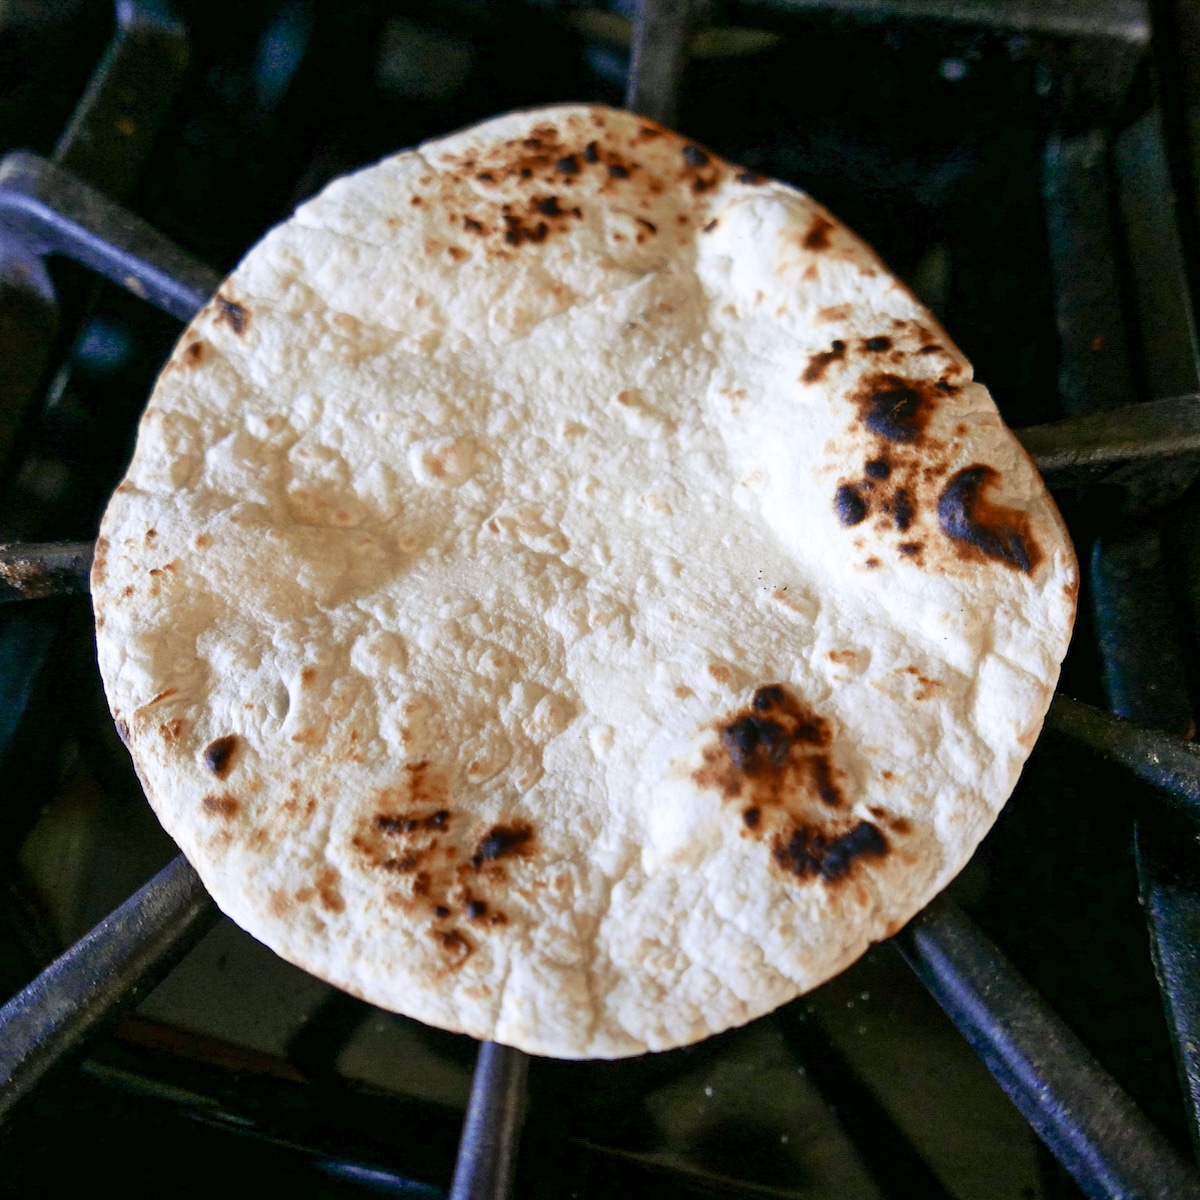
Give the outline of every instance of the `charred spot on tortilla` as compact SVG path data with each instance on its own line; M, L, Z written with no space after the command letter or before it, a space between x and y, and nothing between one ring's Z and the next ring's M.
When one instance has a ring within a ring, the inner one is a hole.
M203 753L205 767L220 779L224 779L231 769L232 759L238 743L237 736L231 734L216 739L207 746Z
M886 336L873 336L864 340L863 344L863 348L870 352L880 352L885 351L891 348L892 342L890 338Z
M688 165L693 167L698 168L708 165L710 161L710 156L700 147L694 144L689 143L683 147L682 154Z
M1041 560L1041 551L1030 535L1028 514L990 503L982 493L999 477L995 468L982 464L972 464L953 475L940 494L937 508L939 523L944 533L953 541L1026 574L1032 574Z
M515 823L508 826L494 825L480 841L470 861L477 871L485 863L524 852L533 837L533 829L528 823Z
M878 373L867 376L849 398L858 405L860 419L867 430L886 441L893 443L913 443L918 441L924 433L935 404L930 385L925 381L907 380L892 374Z
M881 458L875 458L867 462L864 469L867 476L874 480L885 480L891 475L891 464L887 459Z
M217 321L227 323L232 329L235 334L240 336L246 329L249 319L249 312L243 305L218 293L215 298L218 308Z
M893 521L897 529L902 532L906 531L911 525L915 516L915 510L910 496L907 490L903 488L898 488L892 497L891 506Z
M861 821L857 826L840 836L830 837L806 825L798 825L787 839L779 839L774 846L774 858L779 865L800 879L817 876L830 884L845 878L860 859L885 857L889 850L888 842L880 830L871 822Z
M833 363L844 359L846 347L845 342L836 338L831 344L830 350L817 353L810 357L809 361L801 377L802 381L809 384L816 383L823 379L829 366Z
M843 525L850 526L859 524L866 519L869 510L867 504L858 488L851 484L841 484L835 493L834 506L838 518Z
M817 216L810 225L803 238L803 245L807 250L819 252L827 249L831 244L830 234L835 228L834 222L822 216Z

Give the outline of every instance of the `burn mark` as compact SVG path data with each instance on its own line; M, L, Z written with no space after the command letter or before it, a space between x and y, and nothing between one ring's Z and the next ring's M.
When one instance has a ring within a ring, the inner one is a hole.
M898 547L899 552L902 556L909 557L917 556L923 548L923 543L911 542L903 542Z
M202 754L205 767L220 779L224 779L229 774L233 755L238 743L236 735L228 735L216 739L207 746Z
M454 959L452 966L459 966L469 957L473 949L472 945L462 934L455 930L441 931L434 931L434 936L444 951Z
M938 519L942 530L953 542L1030 575L1041 560L1041 551L1029 534L1029 518L1027 514L992 504L983 495L984 490L996 481L998 473L994 468L981 464L974 464L957 472L947 483L938 500Z
M585 147L583 151L583 157L586 162L593 164L599 162L599 156L598 143L595 141L590 141Z
M713 218L702 227L702 233L710 233L716 229L719 222L717 218Z
M832 363L844 360L847 343L839 339L835 339L831 344L830 350L817 353L811 357L801 377L802 381L810 384L821 380Z
M478 234L484 234L485 228L481 222L470 216L463 216L463 226L467 231Z
M915 442L923 435L935 404L928 381L906 380L892 374L874 374L866 377L850 399L858 404L860 418L867 430L888 442L905 444Z
M817 216L803 237L803 247L811 251L818 252L828 249L831 244L830 234L835 228L834 222L822 216Z
M244 332L249 320L249 312L242 304L229 299L218 293L215 298L218 307L217 322L229 324L235 334L239 336Z
M202 809L207 815L227 819L233 818L240 810L240 802L229 793L218 795L206 795L201 802Z
M747 708L719 722L714 728L719 740L703 752L703 764L692 776L695 783L718 790L726 800L740 800L743 825L752 832L766 826L768 815L815 798L831 806L842 802L828 750L832 737L828 723L794 698L783 685L775 684L758 688Z
M893 521L897 529L902 532L906 531L911 525L915 516L915 512L912 500L908 491L903 488L898 488L894 494L891 503Z
M825 757L813 757L810 761L813 777L813 781L818 795L823 802L831 807L839 807L843 801L842 793L834 780L831 766Z
M437 905L434 909L434 914L436 918L443 919L450 916L451 912L450 908L444 905Z
M486 901L477 899L471 899L464 908L469 919L476 920L485 916L488 910L488 906Z
M689 166L696 168L700 168L709 164L710 156L701 147L689 143L683 147L682 154L684 159Z
M841 484L835 493L834 508L839 520L843 525L850 526L856 525L865 520L868 514L868 506L858 488L851 484Z
M748 170L745 170L737 174L736 178L737 182L746 185L757 185L765 182L764 177Z
M873 336L864 340L863 344L863 348L870 352L881 352L886 351L891 348L892 343L891 339L885 336Z
M769 711L773 708L784 705L786 701L786 693L781 685L767 685L757 689L752 700L752 705L756 711Z
M865 465L865 473L870 479L877 480L885 480L890 476L891 470L891 466L888 460L883 458L877 458L868 461Z
M801 879L818 875L828 883L837 882L846 876L859 859L885 856L888 852L888 842L880 830L871 822L861 821L857 826L842 835L828 838L820 832L804 825L797 826L788 839L777 841L773 850L776 863Z
M542 215L551 216L560 216L565 215L560 205L558 197L552 196L540 200L536 202L537 209Z
M189 344L183 352L183 358L186 365L191 366L196 366L201 363L205 355L205 344L200 341L194 341Z
M624 179L628 178L630 173L626 167L618 163L611 163L608 167L608 175L613 178Z
M477 870L485 863L515 854L522 853L533 836L533 828L525 823L515 823L509 826L495 826L480 840L475 853L470 860L473 867Z
M658 230L656 225L647 219L640 217L636 217L635 220L645 229L651 234L657 234Z
M374 827L381 832L389 834L406 834L424 830L439 830L446 827L450 819L450 810L440 809L434 813L423 817L416 817L409 815L377 814L373 822Z
M559 173L567 175L577 175L580 169L577 157L573 154L563 156L556 162L555 167Z

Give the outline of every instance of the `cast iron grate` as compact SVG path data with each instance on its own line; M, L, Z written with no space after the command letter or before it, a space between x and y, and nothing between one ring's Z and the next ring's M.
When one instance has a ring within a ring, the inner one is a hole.
M1200 820L1200 751L1187 739L1190 705L1162 567L1174 543L1155 515L1185 492L1200 469L1200 395L1185 257L1171 214L1160 117L1154 107L1111 144L1099 130L1065 128L1050 138L1046 158L1046 207L1055 280L1054 302L1063 343L1060 385L1070 417L1018 431L1052 487L1093 487L1088 495L1108 497L1090 569L1097 625L1111 706L1130 723L1062 696L1056 699L1047 725L1121 764L1161 791L1171 821ZM121 4L117 37L52 160L17 150L0 162L1 264L44 324L52 325L56 297L43 261L51 254L71 259L178 319L187 320L215 291L220 277L118 203L148 150L182 68L186 43L180 27L149 6ZM899 935L900 950L1040 1136L1089 1196L1200 1196L1200 1180L993 944L953 902L941 898ZM0 1120L106 1020L165 975L217 915L190 866L180 857L0 1010ZM1139 872L1167 1014L1196 1131L1200 1110L1199 965L1200 900L1190 863L1154 806L1138 819ZM451 1194L458 1197L508 1196L525 1104L526 1056L491 1043L481 1046ZM1136 2L1088 7L913 3L890 7L922 16L1081 37L1114 37L1142 51L1150 32L1144 11ZM628 106L661 119L671 119L684 66L689 7L680 0L642 0L634 27ZM40 600L85 592L91 543L12 544L0 549L0 599ZM1138 256L1125 263L1114 250L1113 215L1099 181L1113 157L1126 160L1119 204ZM340 1173L401 1194L422 1194L411 1181L350 1161ZM1144 342L1141 389L1124 331L1131 323ZM878 10L889 6L814 2L813 7ZM1177 158L1187 155L1186 139L1169 121ZM26 668L31 676L46 665L33 645ZM134 95L140 117L131 132L123 127ZM1132 322L1124 309L1131 282L1137 300ZM1184 508L1183 539L1200 518ZM1129 405L1139 389L1159 399ZM124 140L122 154L111 153L115 130Z

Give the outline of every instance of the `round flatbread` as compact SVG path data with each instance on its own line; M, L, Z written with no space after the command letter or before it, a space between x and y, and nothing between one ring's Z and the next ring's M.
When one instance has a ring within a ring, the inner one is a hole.
M368 1001L439 1026L550 1055L615 1057L682 1045L758 1016L825 980L903 924L961 869L1008 796L1038 733L1070 635L1078 574L1053 501L966 361L927 312L864 244L805 194L731 166L687 140L625 112L576 105L505 116L338 180L257 245L183 335L149 402L132 464L104 518L93 578L100 661L111 706L155 810L228 915L287 959Z

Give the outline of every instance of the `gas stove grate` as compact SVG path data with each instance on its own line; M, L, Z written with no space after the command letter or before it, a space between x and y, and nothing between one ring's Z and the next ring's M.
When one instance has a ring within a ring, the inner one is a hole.
M1176 235L1166 227L1141 230L1160 255L1142 279L1156 291L1157 309L1139 314L1142 334L1170 332L1191 358L1182 370L1150 352L1152 391L1173 398L1132 405L1129 356L1116 338L1106 346L1094 330L1122 328L1110 212L1088 200L1097 167L1111 150L1091 133L1052 142L1047 155L1047 200L1064 366L1063 390L1073 416L1017 432L1053 487L1119 484L1125 497L1092 562L1098 625L1113 708L1139 725L1061 696L1053 704L1046 727L1106 755L1161 790L1164 802L1189 821L1200 819L1200 750L1179 735L1184 701L1139 659L1145 633L1129 633L1154 605L1163 560L1148 513L1185 489L1200 469L1200 407L1187 288ZM1200 1177L1174 1151L1070 1031L956 904L942 897L897 937L901 952L1054 1154L1089 1196L1200 1196ZM127 186L171 94L173 71L159 72L132 149L116 173L97 145L111 145L127 116L131 79L141 84L151 61L181 64L185 39L178 27L137 4L124 4L118 35L53 160L15 151L0 162L0 266L21 269L25 288L51 313L55 298L42 262L48 254L70 258L182 321L189 319L215 291L221 277L111 198ZM0 1120L105 1021L164 976L217 916L191 866L181 856L0 1010ZM1151 810L1139 830L1139 866L1164 996L1192 1108L1192 1127L1200 1125L1200 1064L1192 1030L1200 1015L1200 970L1194 949L1200 897L1162 863L1169 857ZM515 1050L486 1043L480 1049L451 1195L460 1199L508 1196L524 1112L527 1059ZM669 120L674 108L688 29L686 0L642 0L634 27L628 104L647 115ZM32 600L85 592L90 543L0 545L0 600ZM1081 5L1052 5L1042 16L1079 32L1111 36L1114 19L1127 41L1142 42L1148 32L1140 4L1098 6L1089 26ZM914 2L897 9L930 7L949 20L978 20L986 10L1035 28L1039 13L1019 5L923 5ZM1131 156L1130 181L1160 143L1154 128L1136 127L1116 153ZM343 1162L337 1169L396 1192L416 1185L372 1167ZM880 11L882 2L828 6ZM1175 280L1164 300L1162 270ZM1177 257L1162 261L1163 242ZM1167 637L1166 658L1179 656Z

